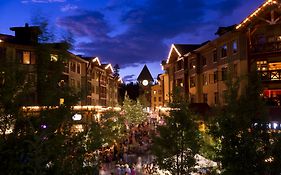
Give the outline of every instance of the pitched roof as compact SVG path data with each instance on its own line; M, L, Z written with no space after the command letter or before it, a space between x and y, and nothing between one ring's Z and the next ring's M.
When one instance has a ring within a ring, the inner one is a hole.
M0 40L4 41L5 42L11 42L14 38L15 37L11 35L1 34L0 35Z
M154 80L149 70L145 64L142 70L137 79L137 81L148 80L149 82L154 81Z
M180 57L200 47L202 45L200 44L172 44L172 46L171 46L167 61L165 62L168 63L169 63L170 58L173 51L177 51L175 52L179 55L177 56Z
M251 22L252 18L257 16L264 11L270 6L273 5L279 6L280 0L266 0L266 2L265 2L257 8L254 12L244 19L241 23L236 26L236 29L240 29L242 27L246 26Z
M174 44L174 45L179 53L181 54L179 55L183 55L196 49L201 45L199 44Z
M215 34L220 36L235 29L236 25L230 25L232 26L223 27L219 27Z

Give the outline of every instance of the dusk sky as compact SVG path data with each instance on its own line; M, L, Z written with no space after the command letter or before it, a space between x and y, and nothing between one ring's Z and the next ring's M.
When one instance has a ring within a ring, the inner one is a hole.
M121 76L127 80L135 81L145 63L146 63L154 78L162 71L160 66L161 60L166 59L169 53L170 45L174 43L185 44L201 43L216 38L214 34L219 26L226 26L240 23L246 17L262 4L266 0L0 0L0 8L1 12L0 19L0 33L13 35L9 28L13 26L22 26L26 23L32 24L34 18L40 16L49 20L50 30L58 36L64 35L63 32L71 33L75 41L73 53L89 56L98 56L102 63L106 63L119 64L121 68Z

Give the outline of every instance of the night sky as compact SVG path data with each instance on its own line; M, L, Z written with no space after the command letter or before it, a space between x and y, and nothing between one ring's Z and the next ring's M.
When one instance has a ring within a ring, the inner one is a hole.
M0 33L9 34L14 34L8 29L12 26L22 26L26 23L34 24L34 18L38 17L48 19L50 26L50 31L56 34L58 39L62 38L70 33L74 40L75 46L73 52L77 54L82 54L86 56L98 56L103 63L119 64L121 68L121 76L128 81L135 81L141 70L144 64L148 65L153 77L162 72L160 66L161 60L166 59L168 55L171 43L185 44L200 43L216 38L214 34L219 26L226 26L240 23L246 17L262 4L266 0L0 0L0 8L1 12L0 19Z

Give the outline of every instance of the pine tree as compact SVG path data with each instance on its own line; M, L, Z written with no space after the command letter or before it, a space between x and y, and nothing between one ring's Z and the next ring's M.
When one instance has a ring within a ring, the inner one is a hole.
M157 127L157 133L159 133L159 137L157 134L153 139L152 154L156 156L156 161L158 166L162 169L168 170L170 173L180 175L190 174L191 172L195 171L194 166L196 165L196 161L194 157L196 153L198 153L200 146L200 136L197 125L195 121L195 118L188 107L188 103L183 99L178 96L174 92L173 97L173 103L170 105L172 109L169 115L165 119L165 125Z
M225 99L226 105L222 107L217 119L217 128L212 130L215 137L221 141L221 149L219 150L218 157L222 164L223 174L232 175L241 174L245 175L264 174L267 172L267 165L264 160L268 157L270 142L270 136L266 127L266 116L264 104L261 99L260 94L261 87L257 78L256 74L251 74L248 78L248 86L246 89L245 95L238 96L239 84L239 80L235 81L231 76L226 83L228 88ZM254 123L258 124L254 127Z

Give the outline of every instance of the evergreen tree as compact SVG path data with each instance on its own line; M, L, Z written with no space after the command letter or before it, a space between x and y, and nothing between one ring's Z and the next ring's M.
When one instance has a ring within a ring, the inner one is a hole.
M144 108L140 103L139 101L135 101L131 100L126 94L124 102L122 109L124 114L123 114L125 121L129 125L134 125L139 124L146 120L146 118L147 114L144 112Z
M264 104L260 96L261 87L255 73L248 76L248 85L246 89L245 95L238 97L239 87L239 80L236 80L230 77L226 82L228 88L225 99L226 105L222 107L221 111L217 118L216 129L212 128L212 132L217 139L221 141L221 148L218 153L218 159L221 161L222 165L223 174L232 175L238 174L249 175L267 174L268 165L265 161L269 155L269 151L271 146L269 133L266 127L266 116Z
M173 174L182 175L189 174L194 171L195 171L194 166L196 165L196 161L194 157L196 153L198 153L200 146L200 136L197 125L195 122L195 117L191 113L185 100L178 96L174 92L173 97L173 103L170 104L171 109L169 116L165 117L165 125L157 127L157 132L160 135L156 135L153 139L152 154L156 156L156 161L160 169L164 169L168 171Z

